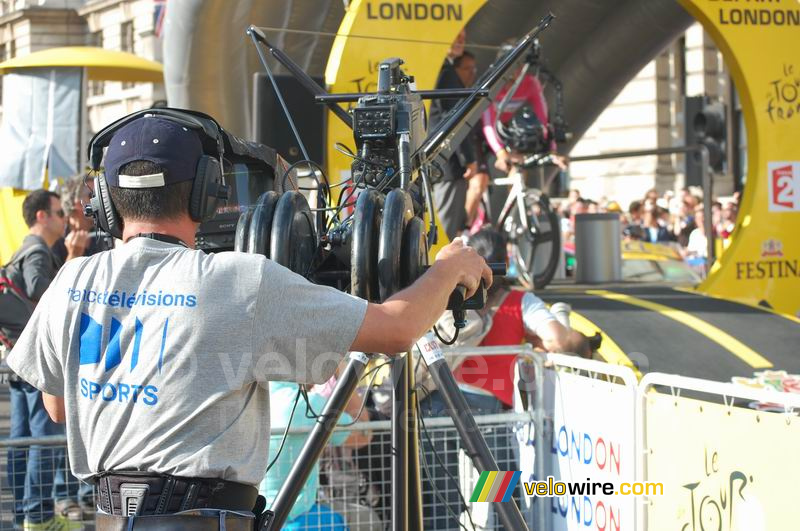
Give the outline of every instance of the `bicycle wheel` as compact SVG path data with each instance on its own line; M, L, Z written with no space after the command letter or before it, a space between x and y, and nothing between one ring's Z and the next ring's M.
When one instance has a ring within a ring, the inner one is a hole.
M558 216L551 206L547 195L534 190L526 192L525 206L529 229L525 229L520 220L520 213L518 208L512 219L512 226L509 232L513 236L510 240L512 244L512 259L515 261L520 282L526 289L541 289L548 285L554 276L559 263L561 244L560 224Z

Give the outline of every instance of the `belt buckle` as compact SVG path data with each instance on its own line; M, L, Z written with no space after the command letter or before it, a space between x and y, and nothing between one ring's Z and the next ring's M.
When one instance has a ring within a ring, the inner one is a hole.
M120 496L122 516L128 517L133 516L138 516L144 508L144 501L149 491L149 485L140 483L124 483L120 485Z

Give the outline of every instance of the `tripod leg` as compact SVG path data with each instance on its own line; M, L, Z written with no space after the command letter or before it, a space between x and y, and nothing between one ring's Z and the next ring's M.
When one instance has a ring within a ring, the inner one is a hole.
M392 494L391 509L392 531L409 531L409 440L408 425L409 403L408 372L410 372L409 354L406 354L395 359L392 364L392 379L394 386L393 393L391 447L392 457L391 471L392 475Z
M423 524L419 451L419 443L417 421L416 397L413 391L415 383L410 352L395 360L392 366L392 377L394 385L392 420L392 531L423 531Z
M407 353L408 367L406 371L408 382L407 386L409 391L407 416L408 450L408 491L409 501L408 505L409 515L409 530L414 531L423 531L422 493L420 461L420 446L417 413L417 404L418 398L415 391L416 385L411 353Z
M423 531L423 526L419 448L416 409L416 397L413 391L415 383L410 352L394 360L392 367L392 376L394 387L392 417L392 499L391 507L392 531Z
M439 355L426 355L425 360L428 365L428 369L437 387L445 402L466 451L479 471L492 471L499 470L498 466L471 413L470 408L459 388L450 369L439 349ZM528 528L516 502L513 498L510 502L500 502L493 504L504 529L518 531L524 531Z

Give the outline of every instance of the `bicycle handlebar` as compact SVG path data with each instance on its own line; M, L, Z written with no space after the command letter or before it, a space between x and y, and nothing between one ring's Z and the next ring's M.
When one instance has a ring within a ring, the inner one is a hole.
M538 166L543 166L549 164L553 164L555 161L556 155L550 153L544 154L536 153L538 154L527 155L519 165L524 168Z

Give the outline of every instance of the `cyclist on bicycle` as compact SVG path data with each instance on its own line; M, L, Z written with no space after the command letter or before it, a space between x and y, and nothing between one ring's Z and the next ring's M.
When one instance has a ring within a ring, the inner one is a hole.
M492 103L483 115L483 133L488 145L496 157L495 167L506 174L527 155L550 152L554 163L563 169L566 165L563 158L556 155L556 145L555 136L549 123L547 102L544 97L542 84L534 74L524 72L520 69L515 76L515 80L506 85L498 94L499 104ZM539 43L535 40L532 55L534 62L539 55ZM498 59L510 51L510 46L504 45L498 55Z

